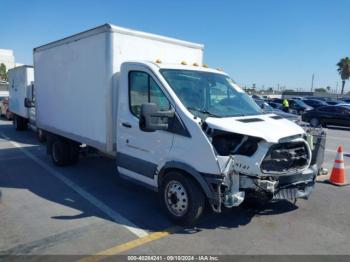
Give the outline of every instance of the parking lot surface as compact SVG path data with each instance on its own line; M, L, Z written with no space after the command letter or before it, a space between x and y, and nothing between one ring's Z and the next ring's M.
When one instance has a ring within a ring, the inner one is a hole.
M309 200L298 200L296 204L286 201L273 202L262 209L243 207L224 210L222 214L214 214L208 211L196 226L190 228L176 227L169 221L160 208L157 193L123 180L118 177L114 160L99 155L82 157L77 165L63 168L55 167L46 153L46 146L38 143L34 132L28 131L16 132L9 121L0 120L0 255L21 254L33 254L37 255L50 254L89 255L100 254L290 254L350 254L349 244L350 240L350 187L337 187L319 181ZM348 182L350 178L350 130L339 128L326 129L327 138L325 162L324 166L331 170L338 145L343 145L345 153L345 164Z

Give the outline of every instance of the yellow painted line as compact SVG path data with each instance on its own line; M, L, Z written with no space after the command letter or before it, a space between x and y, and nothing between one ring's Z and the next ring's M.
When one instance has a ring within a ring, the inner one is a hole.
M182 227L172 227L163 231L155 232L143 237L118 245L95 254L87 257L85 257L77 261L78 262L94 262L102 260L106 258L107 256L116 255L126 251L130 250L148 243L165 237L183 229Z

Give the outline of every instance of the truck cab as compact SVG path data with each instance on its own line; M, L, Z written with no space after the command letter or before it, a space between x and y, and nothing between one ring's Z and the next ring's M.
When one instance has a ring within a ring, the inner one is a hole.
M224 72L196 65L182 65L156 63L141 61L139 62L126 62L122 64L119 77L116 130L117 169L122 176L146 184L160 192L162 202L169 215L175 220L193 222L200 214L206 198L214 211L220 212L222 204L228 207L239 206L245 198L257 197L266 200L307 198L313 189L317 168L310 166L311 151L302 128L290 121L273 114L263 114L259 106Z

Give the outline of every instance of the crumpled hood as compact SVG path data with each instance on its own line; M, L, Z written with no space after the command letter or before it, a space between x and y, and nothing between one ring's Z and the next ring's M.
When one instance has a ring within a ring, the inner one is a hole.
M220 118L208 117L205 121L209 127L220 130L250 136L261 138L268 142L274 143L278 143L281 138L303 134L304 134L304 130L296 124L286 119L281 118L274 114L264 114L266 115L261 115L241 117L232 117Z

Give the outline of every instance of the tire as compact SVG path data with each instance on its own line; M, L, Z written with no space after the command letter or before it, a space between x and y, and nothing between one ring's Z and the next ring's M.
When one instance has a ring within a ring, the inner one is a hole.
M21 122L20 117L19 117L16 115L14 115L13 123L16 130L16 131L20 131L22 130L21 127Z
M27 120L24 118L20 116L16 115L14 115L14 121L13 119L14 123L13 121L16 130L18 131L22 131L27 129L28 127Z
M166 213L175 223L183 225L191 225L195 223L199 218L202 214L205 207L205 196L203 192L199 186L192 178L181 173L176 171L172 171L166 174L161 184L160 193L161 206L165 211ZM180 197L183 197L181 201Z
M44 143L46 140L46 136L43 130L42 129L38 129L37 132L37 138L40 143Z
M315 118L312 118L310 121L310 125L313 127L317 127L321 124L320 123L319 119Z
M63 166L72 165L78 162L79 158L80 148L78 143L62 138L58 137L53 139L51 147L51 157L54 164L58 166Z
M71 164L72 165L77 163L79 159L80 150L80 146L79 144L74 142L70 142L70 147L69 164Z
M51 156L53 163L57 166L65 166L69 164L70 149L69 145L64 139L56 138L55 138L52 143L51 148Z

